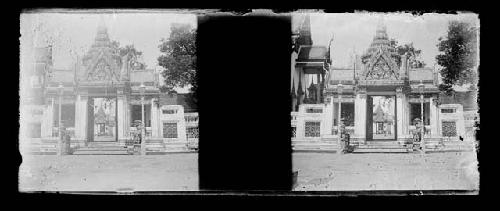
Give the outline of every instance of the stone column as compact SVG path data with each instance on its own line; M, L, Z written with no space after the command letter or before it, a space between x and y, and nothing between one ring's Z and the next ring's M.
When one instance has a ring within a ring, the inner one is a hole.
M434 103L434 98L430 96L429 101L430 107L429 105L430 111L430 118L431 136L433 139L438 134L437 127L438 129L437 108L435 101Z
M398 87L397 89L396 87L396 114L397 138L398 141L404 141L404 139L403 122L404 115L403 111L403 105L404 95L402 92L402 88Z
M304 127L303 112L303 104L299 105L299 108L297 112L296 125L296 140L298 140L302 141L304 137Z
M333 107L334 105L333 100L333 96L328 96L325 100L326 104L324 114L323 116L324 128L323 134L329 136L333 135L332 131L333 125L333 114L334 110Z
M75 104L75 138L78 140L85 140L87 139L86 135L87 123L87 114L88 110L87 105L88 97L86 96L82 96L80 93L77 97Z
M118 129L118 138L119 142L124 144L125 139L128 138L128 123L127 118L128 108L128 104L126 96L122 94L119 94L117 98L118 116L118 125L117 123Z
M150 109L151 109L150 113L151 125L151 135L153 138L157 138L159 133L158 130L158 123L157 119L158 113L158 107L156 106L154 98L151 99L151 104Z
M178 130L178 140L181 142L187 142L186 128L186 124L184 116L184 110L183 106L178 106L178 119L179 117L177 132Z
M43 118L41 128L41 137L44 138L48 138L52 136L53 124L53 112L54 108L53 103L54 105L54 100L52 99L50 99L50 103L49 103L44 107Z
M362 141L363 143L366 138L366 108L367 110L366 97L367 97L366 92L363 90L356 93L355 102L355 108L354 137L352 137L358 139Z

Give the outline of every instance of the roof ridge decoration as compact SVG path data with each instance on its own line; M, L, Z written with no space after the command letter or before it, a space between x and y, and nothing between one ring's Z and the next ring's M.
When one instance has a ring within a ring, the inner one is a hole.
M126 65L122 65L125 63L123 58L119 55L119 50L111 41L108 34L107 29L102 18L99 24L98 24L96 36L92 45L89 50L82 59L81 70L78 70L78 80L85 82L116 82L126 80L128 80L128 69Z
M363 73L362 78L366 80L381 80L379 79L400 80L398 65L393 57L396 53L394 47L391 46L386 30L386 26L380 22L377 27L375 35L371 44L364 56L366 58L366 62Z

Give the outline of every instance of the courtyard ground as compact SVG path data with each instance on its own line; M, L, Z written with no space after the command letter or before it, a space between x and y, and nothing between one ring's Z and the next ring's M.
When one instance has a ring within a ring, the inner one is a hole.
M305 153L293 153L293 165L294 171L299 171L295 191L332 191L387 190L479 190L479 174L477 167L476 153L467 152L450 152L423 154L345 154L303 152Z
M120 155L73 155L67 156L45 155L31 155L23 157L23 162L20 167L19 176L19 190L22 191L168 191L172 190L179 191L183 191L198 190L198 153L176 153L178 154L160 155L134 156Z

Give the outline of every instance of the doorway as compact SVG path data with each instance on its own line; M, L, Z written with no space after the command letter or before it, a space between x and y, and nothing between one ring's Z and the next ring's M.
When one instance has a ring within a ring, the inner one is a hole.
M118 132L117 123L117 97L93 97L88 99L88 109L87 136L89 141L94 142L113 142L118 141L117 130Z
M396 140L396 104L394 95L372 95L367 97L367 103L367 140Z

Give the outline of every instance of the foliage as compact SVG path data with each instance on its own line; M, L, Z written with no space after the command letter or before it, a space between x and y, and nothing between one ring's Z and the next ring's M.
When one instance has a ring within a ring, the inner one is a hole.
M167 39L162 39L159 46L160 50L163 54L158 58L159 65L163 68L162 75L165 80L165 85L160 89L164 92L171 91L175 87L184 87L190 85L191 87L191 91L196 92L197 87L196 60L196 48L195 44L196 32L190 25L172 25L170 37Z
M409 67L414 68L420 68L425 67L426 64L421 60L419 59L420 57L421 51L420 49L416 49L413 45L413 43L407 43L402 45L398 45L398 43L395 39L391 39L390 41L390 45L391 49L395 49L391 56L396 62L399 67L401 64L401 59L402 55L406 55L408 59L408 63ZM366 54L361 56L361 60L365 63L367 62L370 56L369 54Z
M440 89L448 94L453 93L453 85L462 85L476 82L477 74L475 69L477 62L477 28L468 23L456 21L451 21L448 26L448 32L446 37L441 37L437 46L441 54L436 56L437 63L443 68L440 71L443 84L440 85Z
M416 49L413 45L413 43L408 43L400 45L398 45L398 42L392 38L391 43L391 47L395 47L394 48L396 52L393 56L394 57L399 67L401 64L401 57L402 55L406 55L408 59L408 66L412 68L422 68L426 65L423 61L419 59L420 57L421 51L420 49Z
M137 50L134 46L135 45L127 45L121 48L119 42L115 41L114 40L111 44L117 49L118 49L120 57L128 56L127 57L127 61L132 61L131 66L132 64L133 69L145 69L147 65L143 62L139 61L142 55L142 52Z

